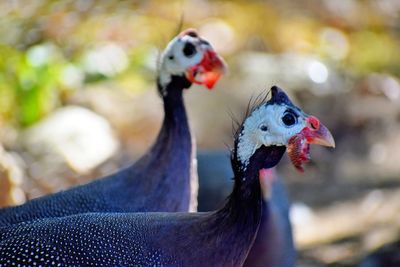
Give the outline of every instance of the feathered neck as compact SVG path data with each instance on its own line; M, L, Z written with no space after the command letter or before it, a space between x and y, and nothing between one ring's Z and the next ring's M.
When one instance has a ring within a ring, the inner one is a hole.
M274 166L279 162L287 147L281 146L272 146L268 147L262 146L256 150L250 159L249 163L245 169L242 166L236 155L236 148L233 152L232 161L232 165L234 172L234 188L225 205L213 215L214 219L213 235L219 236L226 244L230 244L229 250L222 249L223 253L227 254L226 257L232 260L234 266L241 266L243 263L254 240L261 221L262 211L262 198L261 189L259 181L259 170L263 168L270 168Z
M185 140L187 140L189 146L191 146L191 138L187 116L183 100L183 90L189 88L192 84L183 76L171 76L170 82L163 87L158 80L158 89L163 100L164 110L164 118L163 123L155 144L153 147L153 152L157 153L158 147L161 147L170 144L171 140L182 142L182 147L186 148L185 144L186 144ZM186 149L190 152L190 148Z
M135 189L139 192L146 192L156 195L147 197L151 203L146 206L151 212L153 206L160 210L187 211L189 208L191 172L192 140L183 99L183 90L190 87L191 83L184 77L176 76L172 76L170 82L163 88L158 80L158 88L160 92L165 92L161 96L163 100L164 112L164 117L162 125L156 140L148 153L139 160L135 165L135 172L144 172L147 174L139 177L146 177L141 180L139 184L137 180L130 179L135 183ZM181 191L180 195L175 195L170 192ZM151 179L146 178L151 177Z
M286 146L260 146L251 157L247 166L244 169L237 156L237 149L235 149L231 160L234 173L234 188L224 208L230 210L229 214L234 218L238 216L243 217L243 212L252 211L252 206L256 206L257 209L261 207L262 199L261 189L259 181L259 170L266 168L272 168L278 164L286 150Z
M186 114L183 101L183 90L188 88L191 86L191 82L187 80L184 76L176 76L172 75L169 83L165 85L161 85L160 81L157 82L159 92L163 100L164 106L165 115L164 122L168 121L173 122L177 119L183 120L187 121Z

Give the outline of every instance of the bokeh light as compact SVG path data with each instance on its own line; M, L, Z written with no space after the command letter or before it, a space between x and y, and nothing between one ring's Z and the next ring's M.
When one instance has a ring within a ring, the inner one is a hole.
M232 144L232 121L229 113L240 118L250 99L276 84L286 89L295 102L308 113L315 114L331 129L337 143L335 151L318 149L312 151L313 161L304 174L298 174L285 161L279 169L295 205L292 213L300 257L299 266L354 266L366 255L386 242L395 241L400 235L400 120L400 33L398 29L400 18L400 1L396 0L253 1L157 0L144 1L42 0L0 2L0 171L0 206L22 203L28 199L76 185L109 173L136 159L148 149L158 132L163 115L161 102L156 90L157 61L162 50L169 40L184 28L195 27L224 56L229 66L229 75L223 78L212 92L195 87L184 93L191 126L200 151L226 151L226 144ZM55 132L44 131L38 140L31 141L32 131L50 120L56 124L50 126ZM59 112L66 112L65 123L58 125ZM45 145L34 145L41 142L53 147L51 157Z

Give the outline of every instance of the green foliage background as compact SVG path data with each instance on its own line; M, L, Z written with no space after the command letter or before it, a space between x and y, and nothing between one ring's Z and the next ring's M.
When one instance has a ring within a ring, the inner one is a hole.
M0 122L22 127L31 125L63 103L73 91L85 89L89 83L110 82L117 84L122 90L141 90L153 81L154 69L149 68L148 60L156 48L162 48L165 44L179 29L183 19L183 27L200 26L206 23L222 23L230 28L235 34L235 47L224 55L228 59L237 53L248 50L257 50L270 53L294 52L309 55L315 55L337 67L353 78L361 77L370 72L382 72L396 76L400 76L399 29L399 6L386 0L386 7L377 1L213 1L94 1L46 0L22 1L0 1ZM122 71L111 75L88 73L82 62L86 54L99 45L111 42L121 46L128 56L129 66ZM72 69L83 75L81 83L69 84L62 81L66 70ZM327 29L339 35L339 41L321 37L322 32ZM44 49L47 54L40 63L32 59L36 50ZM338 57L334 52L344 44L346 53Z

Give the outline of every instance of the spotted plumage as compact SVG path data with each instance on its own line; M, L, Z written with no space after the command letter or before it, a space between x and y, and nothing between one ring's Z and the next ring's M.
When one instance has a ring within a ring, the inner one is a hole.
M29 260L38 264L56 259L53 265L66 266L227 266L242 266L256 235L262 215L262 197L259 179L259 170L273 168L280 160L286 150L286 146L278 146L265 143L255 150L249 159L246 169L242 168L243 163L238 159L238 155L242 152L236 139L231 158L234 175L234 188L225 205L217 211L204 213L89 213L59 218L47 218L0 228L0 263L6 266L9 261L17 265ZM285 93L274 86L271 100L263 105L282 105L275 102L276 97ZM245 132L240 138L253 138L252 133ZM291 104L285 104L289 109ZM266 109L272 112L276 109ZM287 131L284 126L281 131ZM267 112L266 116L273 116ZM242 124L240 132L244 128Z
M192 139L183 99L183 90L189 88L193 82L188 79L196 78L210 72L221 72L225 68L223 60L217 55L209 44L191 29L180 34L169 43L163 54L158 73L157 86L163 101L165 117L161 129L155 142L151 149L135 163L129 167L104 178L99 179L93 182L64 191L32 200L21 206L2 209L0 211L0 226L4 226L35 219L57 217L87 212L129 212L152 211L195 211L197 206L197 176ZM213 76L212 84L208 83L206 78L202 79L207 87L212 86L216 81ZM197 84L201 82L194 80Z

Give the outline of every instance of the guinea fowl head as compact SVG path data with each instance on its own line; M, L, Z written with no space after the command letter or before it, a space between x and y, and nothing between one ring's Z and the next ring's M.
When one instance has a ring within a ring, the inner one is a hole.
M310 159L309 148L310 144L316 144L334 147L335 145L333 137L329 131L316 117L307 115L301 109L294 105L284 91L276 86L271 88L271 98L267 101L263 101L255 107L250 110L249 114L242 124L236 136L235 149L233 155L233 161L238 168L245 171L260 149L268 147L275 148L280 151L277 155L277 160L273 161L268 160L261 166L257 166L257 171L262 169L271 168L279 161L286 147L288 148L288 155L293 164L298 170L302 170L302 164L306 162Z
M192 29L189 29L184 31L174 38L167 46L162 54L159 69L159 75L158 82L160 91L163 96L168 95L167 86L173 79L178 77L183 79L185 82L184 88L188 88L193 83L206 86L208 89L212 89L215 84L227 68L224 60L220 57L209 43L209 42L199 36L196 30Z

